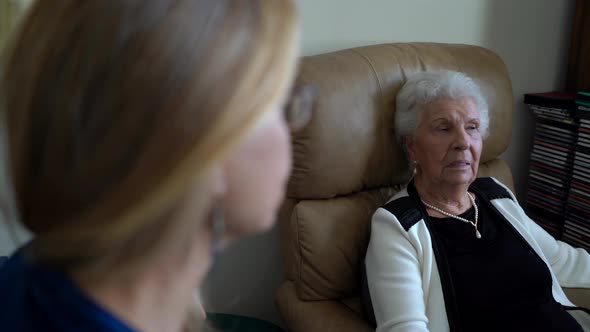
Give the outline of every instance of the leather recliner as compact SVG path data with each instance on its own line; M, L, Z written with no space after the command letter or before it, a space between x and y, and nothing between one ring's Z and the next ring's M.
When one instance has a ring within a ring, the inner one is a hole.
M288 329L295 332L355 332L375 330L367 321L360 298L361 270L369 238L371 216L375 210L408 182L410 175L407 161L395 139L394 127L395 97L408 76L419 71L445 69L460 71L473 78L480 87L490 107L490 135L484 142L478 176L493 176L513 188L512 174L506 162L499 158L509 144L511 137L514 98L507 70L502 60L494 53L481 47L455 44L421 43L395 43L356 48L302 58L297 84L314 86L318 92L310 123L302 130L293 135L293 171L289 184L287 198L280 215L281 248L284 261L285 280L277 292L277 305Z

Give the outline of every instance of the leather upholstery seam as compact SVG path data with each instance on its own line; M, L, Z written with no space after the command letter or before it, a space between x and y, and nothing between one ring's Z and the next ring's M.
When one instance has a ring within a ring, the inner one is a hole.
M377 82L379 89L380 96L382 101L384 100L384 94L382 85L377 72L373 64L368 57L361 53L357 50L353 49L352 51L364 59L371 69L372 72Z
M297 205L299 205L300 201L295 205L295 206L294 210L297 230L296 235L297 233L297 240L296 240L299 253L299 258L297 263L298 265L298 275L299 273L298 279L295 283L295 289L298 296L299 296L301 286L302 282L302 263L303 257L301 240L300 231L300 226L298 209Z

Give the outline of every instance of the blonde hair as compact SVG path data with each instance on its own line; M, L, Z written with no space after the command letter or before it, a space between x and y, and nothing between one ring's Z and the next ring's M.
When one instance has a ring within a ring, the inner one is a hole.
M38 1L29 13L12 50L1 85L8 133L14 196L22 222L35 236L29 250L34 258L68 269L106 267L144 260L165 241L190 241L190 237L178 228L195 226L180 225L165 218L196 183L204 183L209 171L257 122L282 97L290 84L296 57L296 15L291 0L84 0ZM185 234L185 240L168 236L164 234Z

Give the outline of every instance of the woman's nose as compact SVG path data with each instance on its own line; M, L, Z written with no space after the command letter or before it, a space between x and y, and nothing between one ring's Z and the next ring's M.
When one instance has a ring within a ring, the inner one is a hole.
M453 146L455 149L464 150L469 148L469 136L467 132L464 128L460 128L455 131Z

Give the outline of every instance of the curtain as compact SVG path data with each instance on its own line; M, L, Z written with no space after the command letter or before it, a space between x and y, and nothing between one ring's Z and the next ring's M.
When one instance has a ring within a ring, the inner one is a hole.
M567 73L566 88L569 91L590 91L590 0L577 0L576 4L572 34Z

